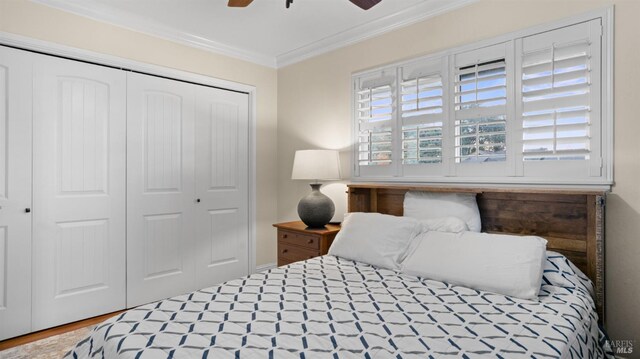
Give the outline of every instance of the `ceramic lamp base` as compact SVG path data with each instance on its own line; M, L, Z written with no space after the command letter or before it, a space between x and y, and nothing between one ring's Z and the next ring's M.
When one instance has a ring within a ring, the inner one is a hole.
M310 194L302 198L299 203L297 208L300 219L310 228L319 228L323 227L331 221L335 212L335 206L332 200L327 196L320 192L320 188L321 184L311 184L312 190Z

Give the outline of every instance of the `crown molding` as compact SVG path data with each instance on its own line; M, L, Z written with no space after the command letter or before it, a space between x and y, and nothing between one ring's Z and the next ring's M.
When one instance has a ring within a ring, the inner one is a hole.
M219 54L261 65L276 69L276 59L272 57L210 40L197 35L175 29L145 18L120 11L116 11L109 7L93 5L87 6L80 3L71 3L61 0L30 0L33 2L84 17L90 18L94 20L111 24L134 31L160 38L184 45Z
M256 87L252 85L240 83L228 80L216 78L205 75L173 68L141 62L134 60L73 47L69 46L2 31L0 31L0 46L7 46L52 56L56 56L72 60L81 61L114 68L129 71L159 76L180 81L185 81L234 91L247 93L251 94L256 92Z
M274 57L221 43L187 32L181 31L146 18L115 10L106 6L94 4L90 6L79 3L72 3L62 0L30 0L33 2L77 15L167 40L184 45L246 61L271 68L278 68L290 65L310 58L325 53L360 42L373 37L416 23L443 13L457 9L480 0L428 0L399 12L372 21L347 30Z
M476 2L480 0L427 0L424 2L401 11L352 28L280 55L276 58L277 67L280 68L344 47L414 24L427 19L468 5Z

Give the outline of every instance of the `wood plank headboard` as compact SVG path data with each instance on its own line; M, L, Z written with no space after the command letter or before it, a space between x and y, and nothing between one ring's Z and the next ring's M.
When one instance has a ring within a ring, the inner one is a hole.
M348 189L348 212L375 212L399 216L403 215L403 204L405 192L410 191L476 193L482 224L482 232L530 235L536 235L547 239L549 249L563 254L569 259L593 281L595 288L595 298L597 310L601 323L604 323L604 289L604 206L606 193L598 191L504 188L469 188L414 185L376 184L349 184Z

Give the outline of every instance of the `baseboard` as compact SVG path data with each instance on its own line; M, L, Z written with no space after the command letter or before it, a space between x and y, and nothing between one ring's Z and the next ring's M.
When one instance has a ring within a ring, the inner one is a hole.
M276 263L269 263L265 264L256 266L256 268L255 273L264 272L266 271L277 267Z

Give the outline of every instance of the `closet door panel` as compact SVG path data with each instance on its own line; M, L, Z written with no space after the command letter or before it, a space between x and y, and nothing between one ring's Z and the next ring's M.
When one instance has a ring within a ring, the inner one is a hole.
M194 264L192 259L195 255L193 245L195 223L194 218L194 109L195 85L149 76L131 73L128 77L128 197L127 202L128 230L127 259L128 265L127 306L131 307L195 290Z
M125 306L125 178L126 124L125 105L126 77L123 71L45 56L37 55L34 70L34 238L34 268L33 329L37 330L121 309Z
M248 95L234 92L199 86L196 99L196 195L200 200L196 205L196 255L196 275L198 287L207 287L248 274L248 100Z
M25 210L31 207L31 158L32 154L31 131L31 58L25 52L0 46L0 340L20 335L29 332L31 327L31 214Z

